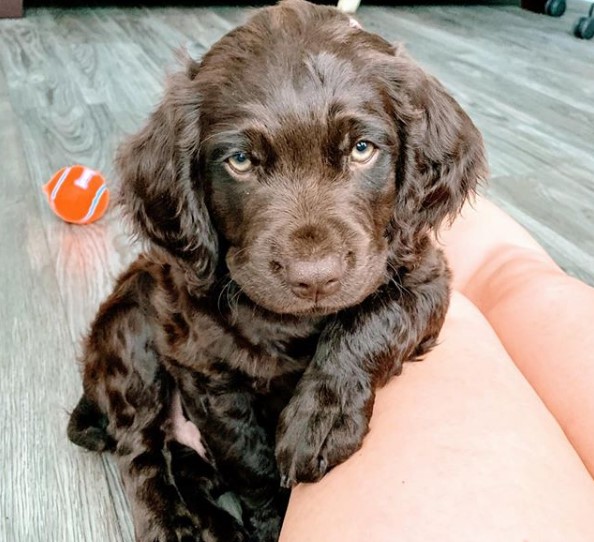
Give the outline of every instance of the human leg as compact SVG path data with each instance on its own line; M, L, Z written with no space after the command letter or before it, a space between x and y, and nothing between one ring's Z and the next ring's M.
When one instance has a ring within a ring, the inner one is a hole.
M551 415L508 357L491 328L472 304L456 294L438 345L423 362L406 364L403 375L394 379L378 393L370 430L362 449L316 484L298 486L293 493L281 536L281 542L306 541L371 541L442 542L522 540L589 542L594 539L594 522L590 519L594 505L594 484L580 460Z
M594 322L594 289L564 273L529 234L521 226L491 203L483 199L478 200L474 208L466 207L461 217L440 237L454 273L454 283L484 314L518 367L556 418L589 470L594 475L594 336L591 329Z

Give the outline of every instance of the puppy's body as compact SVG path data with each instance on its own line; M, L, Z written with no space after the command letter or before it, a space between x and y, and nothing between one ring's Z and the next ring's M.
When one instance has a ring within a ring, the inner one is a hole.
M150 246L120 279L112 295L101 308L86 343L84 358L84 394L68 426L71 440L88 448L115 452L131 502L138 540L276 540L287 499L284 488L301 481L315 481L359 448L367 430L376 388L400 371L403 362L421 355L434 344L447 310L449 274L442 255L430 242L430 235L446 217L454 215L485 170L481 136L451 97L403 54L379 38L360 29L336 10L293 0L258 12L248 23L225 36L199 63L189 62L186 72L173 77L165 98L146 127L120 150L123 204ZM185 416L200 429L202 443L193 450L183 445L178 396ZM241 512L224 499L233 494Z
M138 494L149 494L132 501L136 529L139 540L175 540L184 533L196 540L243 540L248 529L256 540L273 540L278 534L280 518L286 504L274 458L274 436L279 413L286 404L315 347L319 324L317 318L279 322L242 300L234 299L232 307L219 287L202 296L191 295L184 286L184 278L174 266L157 264L141 256L119 280L112 296L102 305L87 342L84 372L85 393L70 422L69 433L72 440L89 449L114 451L119 460L124 480L132 480ZM179 414L171 409L175 393L180 393L184 416L199 428L204 456L179 446ZM241 499L243 517L238 521L219 509L218 497L231 491Z

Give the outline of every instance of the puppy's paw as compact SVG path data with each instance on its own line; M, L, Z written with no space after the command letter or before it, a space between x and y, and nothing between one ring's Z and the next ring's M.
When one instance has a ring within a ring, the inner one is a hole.
M209 502L203 501L205 508L200 515L193 514L179 506L177 510L173 509L158 516L154 516L144 523L144 528L137 529L136 538L137 542L251 542L244 528L230 515L213 507Z
M161 524L153 523L147 529L136 532L136 541L141 542L195 542L203 540L200 527L188 517L184 518L177 517L172 521L170 520Z
M355 384L347 390L326 379L310 379L300 384L295 395L282 413L279 422L277 433L276 458L281 477L281 486L291 487L297 483L318 481L332 467L343 462L359 449L368 428L369 408L372 392Z
M219 527L216 529L209 528L202 531L202 536L196 539L197 542L252 542L255 540L247 534L242 528L237 526L237 524L233 524L223 528Z
M235 529L235 525L230 525L226 527L216 526L202 527L191 521L185 521L174 525L160 526L147 535L139 534L136 539L141 542L247 542L251 541L243 529Z

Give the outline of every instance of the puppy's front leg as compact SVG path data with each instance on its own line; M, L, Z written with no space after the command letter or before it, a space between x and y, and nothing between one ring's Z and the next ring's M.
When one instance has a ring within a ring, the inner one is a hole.
M147 412L136 411L135 427L120 434L116 451L116 456L122 479L129 501L133 516L136 542L180 542L184 540L200 540L200 524L190 513L180 496L170 473L165 445L165 436L156 417Z
M332 467L348 459L362 444L372 412L376 388L386 383L390 376L400 373L403 362L425 353L434 343L443 322L449 301L448 272L440 252L435 251L427 254L427 261L435 265L419 266L425 270L401 277L394 275L391 280L357 307L339 313L322 333L315 356L302 378L292 399L281 415L277 431L276 454L282 485L290 487L296 483L317 481Z
M115 454L132 512L137 542L238 542L248 540L241 525L216 503L219 480L217 473L203 457L188 448L183 454L173 452L172 443L174 436L171 420L172 397L175 389L173 379L160 363L160 356L147 338L153 337L151 323L137 306L130 307L129 296L124 295L133 288L118 291L108 300L98 315L86 344L84 356L84 394L72 415L68 429L69 438L77 444L98 451L109 450ZM188 478L175 480L190 470L195 488L190 494L191 502L180 491L187 486Z
M264 425L263 418L267 418L261 404L249 386L243 386L240 379L230 378L231 370L218 374L213 370L207 379L204 373L195 378L190 374L177 372L178 382L189 418L195 422L216 459L217 468L231 489L241 502L246 528L254 540L261 542L277 541L288 497L287 492L279 488L279 477L274 456L274 435Z
M110 414L117 441L115 453L131 508L135 527L135 534L137 542L175 542L192 541L243 542L248 538L238 521L218 506L211 494L219 482L217 474L211 465L195 451L171 441L168 419L170 415L170 391L166 391L168 378L157 378L150 385L143 388L133 374L129 381L132 385L124 394L129 399L125 409L117 413L112 408ZM191 492L186 491L189 478L195 484Z

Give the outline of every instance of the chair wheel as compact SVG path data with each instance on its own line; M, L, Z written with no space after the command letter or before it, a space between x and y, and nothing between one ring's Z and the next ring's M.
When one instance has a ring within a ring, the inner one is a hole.
M588 40L594 38L594 17L581 17L576 23L574 27L574 35L579 38Z
M547 0L545 4L545 13L550 16L556 17L560 17L565 13L566 9L566 0Z

